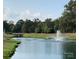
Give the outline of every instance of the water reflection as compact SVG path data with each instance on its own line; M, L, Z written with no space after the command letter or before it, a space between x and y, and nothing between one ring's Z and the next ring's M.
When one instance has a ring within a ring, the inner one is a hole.
M49 55L50 53L51 55L52 49L52 43L50 43L47 39L45 42L45 53ZM47 49L47 47L48 47L48 48Z
M76 46L75 42L67 42L63 44L63 51L64 49L63 54L63 59L76 59Z
M75 50L76 46L75 48L75 42L65 42L59 41L61 42L57 41L59 42L50 40L38 39L29 38L25 39L27 38L22 39L24 38L20 38L18 39L22 42L21 43L18 48L17 48L15 53L12 57L11 59L75 59Z

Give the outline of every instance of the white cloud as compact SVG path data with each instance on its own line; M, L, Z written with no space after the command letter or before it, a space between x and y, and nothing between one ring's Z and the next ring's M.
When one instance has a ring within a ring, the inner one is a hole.
M44 19L48 18L52 18L52 15L48 14L49 15L44 14L46 15L39 13L41 12L34 12L27 9L25 11L17 12L19 11L14 12L12 11L8 8L4 8L4 14L3 12L4 16L4 21L5 19L11 21L9 20L14 20L12 21L16 22L20 19L27 20L25 19L29 19L33 20L34 18L38 18L42 21L44 21Z
M27 10L24 11L20 13L19 17L20 19L24 19L25 21L26 18L32 20L35 18L39 18L42 22L43 21L47 18L52 18L52 15L51 14L47 14L46 16L46 14L42 14L39 12L34 12L27 9Z
M9 18L10 12L9 8L4 8L3 11L3 19L6 20Z
M26 11L21 12L19 16L20 19L27 19L25 18L30 19L39 18L41 14L39 13L41 12L33 12L29 10L24 10Z
M28 10L26 10L25 13L29 15L32 13Z
M36 13L34 13L33 16L36 17L40 17L42 15L38 12Z

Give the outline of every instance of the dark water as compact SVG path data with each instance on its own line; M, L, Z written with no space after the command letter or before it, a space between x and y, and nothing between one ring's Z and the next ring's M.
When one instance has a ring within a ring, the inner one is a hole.
M21 43L18 48L17 48L15 53L12 57L11 59L76 59L76 51L75 53L76 49L75 42L71 41L57 41L49 40L41 39L27 38L18 38L16 39L21 41Z

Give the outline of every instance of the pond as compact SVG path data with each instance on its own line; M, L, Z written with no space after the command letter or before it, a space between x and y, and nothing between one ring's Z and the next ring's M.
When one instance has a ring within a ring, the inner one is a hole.
M48 39L48 40L43 39L29 38L16 38L16 39L21 41L21 44L17 47L19 48L16 48L15 54L10 58L12 59L76 59L76 45L74 41L56 41L52 39Z

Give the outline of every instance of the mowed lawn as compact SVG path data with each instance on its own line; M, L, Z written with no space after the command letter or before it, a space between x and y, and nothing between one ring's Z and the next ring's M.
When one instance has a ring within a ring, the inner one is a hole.
M46 38L50 35L49 34L37 33L27 33L23 35L23 37L28 38Z
M69 39L75 39L76 41L76 33L63 33L63 37L65 37Z
M8 41L7 39L3 41L3 59L10 59L10 58L13 54L16 48L20 42L15 40L9 39Z
M42 38L46 39L52 37L52 38L56 37L56 33L47 34L45 33L25 33L23 36L23 37L28 38ZM76 39L76 34L74 33L63 33L61 34L63 38L64 37L70 39Z

